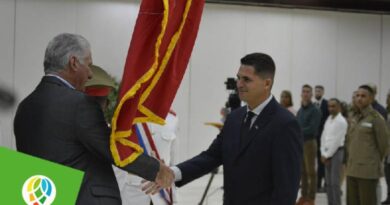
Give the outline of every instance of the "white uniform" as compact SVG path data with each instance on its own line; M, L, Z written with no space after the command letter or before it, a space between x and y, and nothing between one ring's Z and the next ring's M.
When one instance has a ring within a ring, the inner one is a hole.
M165 205L167 204L160 194L158 193L154 195L147 195L140 189L142 188L141 184L142 178L128 173L118 168L114 167L114 171L116 176L121 194L122 202L123 205L150 205L152 199L154 205ZM165 163L165 164L170 165L174 163L174 151L175 149L174 144L178 127L178 119L173 112L169 112L166 118L166 124L163 126L156 124L152 123L148 123L148 126L160 157ZM175 203L175 196L173 196L174 200Z

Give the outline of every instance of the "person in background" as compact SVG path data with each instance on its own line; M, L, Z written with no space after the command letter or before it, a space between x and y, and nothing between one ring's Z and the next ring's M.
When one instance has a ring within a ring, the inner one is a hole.
M344 138L344 144L343 148L344 152L342 164L341 168L340 181L340 186L341 188L343 184L345 179L345 172L346 168L347 154L345 145L346 135ZM348 125L349 125L348 120L349 110L349 106L347 102L343 101L342 101L340 105L341 105L341 113L344 118L345 119L346 119Z
M341 104L339 100L335 98L333 98L328 101L328 109L330 114L328 118L325 123L321 138L321 160L325 166L325 179L327 186L326 190L327 194L328 201L328 205L341 205L341 192L340 181L341 171L343 163L344 153L344 143L348 125L346 120L341 113Z
M288 110L295 116L297 115L297 111L294 109L293 104L292 96L291 92L287 90L283 90L280 97L280 104L285 108Z
M390 126L390 91L389 89L387 96L386 105L387 103L386 111L387 109L387 114L388 118L387 119L389 120L387 120L389 124L389 128Z
M372 103L371 104L374 110L376 110L378 113L382 115L382 116L386 121L387 117L387 113L385 108L380 104L378 102L376 99L377 90L377 86L375 84L371 83L372 84L367 84L373 91L373 96L369 96L372 98L370 99ZM380 183L378 183L377 190L377 197L379 200L377 201L377 205L380 205L381 203L380 199L382 198L382 188ZM390 180L390 176L389 174L388 176L386 171L385 174L386 182ZM385 162L389 160L385 158L384 163L384 167L388 166L388 163ZM387 195L390 195L390 189L388 189L388 191ZM388 188L390 184L387 184ZM386 158L388 158L387 155Z
M390 169L390 157L387 157L385 160L385 164L384 164L387 188L387 196L385 200L385 201L382 202L383 205L390 205ZM387 117L387 122L389 130L390 128L390 89L387 95L387 99L386 101L387 107L386 105Z
M352 115L358 110L356 102L357 90L352 92L351 102L348 105L345 101L345 103L343 107L343 115L347 121L349 127L350 125L350 120ZM348 155L347 150L345 145L344 148L344 155L342 172L340 186L342 185L345 180L346 176L346 166ZM346 144L345 142L344 144Z
M387 112L387 117L388 115L387 120L387 121L390 128L390 91L389 89L387 96L386 104L387 104L386 108Z
M373 95L372 97L371 95L371 100L372 104L371 104L374 109L375 110L380 113L385 120L387 120L387 112L385 108L379 103L378 102L376 99L377 91L377 86L374 84L368 84L368 86L372 89L374 94Z
M377 192L377 188L379 179L383 174L383 159L388 155L390 135L385 121L379 113L372 108L372 100L375 93L370 86L366 85L359 86L356 96L356 104L357 110L350 115L349 120L349 126L347 134L346 146L348 155L346 171L347 179L347 205L374 205L378 203Z
M169 191L165 192L161 192L154 194L150 195L145 193L142 189L143 179L135 175L124 172L122 170L116 169L115 173L117 177L118 182L121 193L123 204L130 205L168 205L167 201L172 200L169 198L170 193L168 192L172 192L171 196L174 203L177 204L177 199L175 189L173 186ZM178 118L176 114L173 110L170 110L166 118L165 117L166 125L160 125L152 123L147 123L148 128L152 137L160 158L165 164L171 166L175 164L175 159L174 161L176 147L175 144L177 136L178 126ZM156 153L150 151L151 155L156 155Z
M154 195L147 195L141 189L141 184L142 178L113 166L114 171L118 184L122 201L122 204L131 205L150 205L151 201L152 201L154 205L163 205L167 204L164 198L159 193ZM171 110L166 117L166 123L164 126L151 123L147 124L156 146L158 150L159 155L166 165L171 165L174 157L174 142L175 142L178 125L178 119L175 112ZM101 107L106 116L111 116L108 109L108 105L116 102L110 102L108 98L109 94L116 89L116 82L107 72L100 67L92 64L91 69L95 76L87 82L85 88L85 93L95 99L95 100ZM107 119L108 124L112 119Z
M296 205L314 205L316 194L317 182L316 171L315 166L316 168L317 144L317 139L316 137L321 118L321 114L319 109L313 104L311 100L313 95L313 88L309 85L306 84L302 86L301 99L302 97L301 107L298 111L297 118L300 126L303 132L304 140L304 159L302 164L301 189L301 196L297 201Z
M357 90L352 93L351 102L352 103L348 104L348 116L353 113L357 111L358 109L356 103Z
M91 69L94 75L92 79L88 80L85 85L85 93L89 96L90 96L101 106L103 113L104 111L105 117L108 110L108 108L111 103L115 103L116 102L111 102L108 98L109 94L114 90L117 89L117 86L114 78L108 74L105 70L100 67L95 65L91 65ZM106 118L107 123L109 124L111 120Z
M321 119L317 134L317 147L318 145L317 154L317 192L322 193L326 192L326 180L322 186L322 179L324 179L325 175L325 171L323 162L321 160L321 154L320 150L321 144L321 138L325 122L327 119L329 115L328 106L328 101L323 97L324 95L324 87L321 85L316 85L315 88L315 99L313 103L321 112Z

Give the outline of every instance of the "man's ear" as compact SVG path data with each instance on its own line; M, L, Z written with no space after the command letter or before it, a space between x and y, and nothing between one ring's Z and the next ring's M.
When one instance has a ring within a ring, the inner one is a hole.
M68 64L69 62L69 69L72 71L77 71L78 67L77 66L77 61L78 61L77 57L73 56L70 56L69 60Z
M273 82L274 81L270 78L266 78L268 79L265 79L265 87L269 90L271 90Z

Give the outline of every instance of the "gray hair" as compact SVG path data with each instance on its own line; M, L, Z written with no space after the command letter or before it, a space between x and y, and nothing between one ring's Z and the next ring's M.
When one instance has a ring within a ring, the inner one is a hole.
M67 33L63 33L58 35L51 40L48 45L45 52L44 63L44 70L45 74L56 72L65 68L68 63L71 56L77 57L81 64L84 64L84 59L88 54L90 50L90 44L85 38L80 35Z

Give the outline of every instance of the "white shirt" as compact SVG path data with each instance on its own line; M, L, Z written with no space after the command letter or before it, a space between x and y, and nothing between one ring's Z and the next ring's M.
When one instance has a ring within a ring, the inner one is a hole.
M323 98L322 98L319 100L315 99L313 104L319 108L321 108L321 103L322 105Z
M250 110L248 106L247 107L247 112L252 111L255 115L252 118L251 123L251 127L255 121L260 114L269 102L272 100L273 96L271 94L267 99L255 108L252 110ZM180 169L176 166L172 166L171 168L174 173L175 177L175 181L180 181L182 178L182 174Z
M175 148L174 146L175 140L177 136L176 135L178 131L178 118L175 114L169 113L168 114L165 120L166 124L165 125L161 125L153 123L148 123L149 128L154 142L158 152L160 156L160 159L164 161L166 165L173 165L175 162L174 156L175 154Z
M247 112L252 111L255 115L252 117L251 126L252 126L254 122L255 122L257 118L266 106L272 99L273 96L271 94L265 101L252 110L250 110L248 106L247 107Z
M114 172L116 176L122 200L122 204L137 205L149 205L151 200L156 205L166 204L165 200L161 196L160 194L151 195L147 195L141 190L142 186L142 178L132 174L126 172L114 166L113 165ZM147 123L149 129L153 139L158 152L161 159L164 160L165 164L170 165L173 160L175 147L174 146L174 142L177 136L176 135L178 128L178 118L174 113L169 113L165 119L166 123L165 125L160 125L152 123ZM176 202L176 196L173 188L173 201ZM150 150L144 150L147 151L152 151Z
M336 152L338 148L344 145L345 137L347 130L347 126L348 126L347 122L343 116L339 113L333 118L332 114L328 117L325 123L321 138L321 155L326 158L329 158L333 156Z

